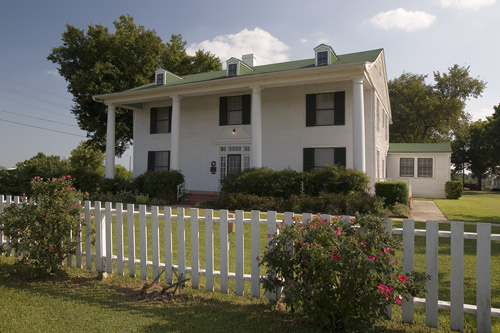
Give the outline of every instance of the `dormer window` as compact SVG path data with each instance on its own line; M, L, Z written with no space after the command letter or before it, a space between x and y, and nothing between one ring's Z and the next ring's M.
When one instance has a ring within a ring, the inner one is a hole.
M156 75L156 85L163 85L164 83L164 74L162 73L160 73Z
M323 66L328 65L328 52L326 51L321 51L323 52L318 52L317 57L317 65L319 66Z
M236 63L234 64L229 64L228 67L228 77L238 76L237 75L237 65Z
M315 55L315 65L318 66L328 66L333 64L334 62L338 60L338 57L330 46L324 44L320 44L320 45L315 48L314 47Z

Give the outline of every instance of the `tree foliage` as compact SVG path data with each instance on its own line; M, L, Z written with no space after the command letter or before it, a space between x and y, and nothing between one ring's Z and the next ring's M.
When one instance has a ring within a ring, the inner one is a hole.
M198 51L195 56L187 55L184 42L181 35L172 35L170 42L165 44L155 31L136 25L131 15L122 15L114 24L115 32L100 24L89 25L86 32L68 24L62 35L62 45L53 48L47 59L58 65L59 74L68 82L68 90L74 97L72 112L76 117L81 129L87 131L90 145L104 151L105 147L107 114L106 106L93 100L93 95L117 92L126 90L149 83L154 79L154 72L159 65L163 65L166 69L178 75L183 75L221 69L220 60L210 52ZM116 114L116 155L121 156L133 139L133 129L132 112L117 107Z
M465 110L466 101L471 98L476 98L480 96L486 85L484 81L470 77L469 67L455 65L447 69L447 73L434 72L434 85L426 83L427 75L404 73L399 77L388 82L391 104L393 125L391 127L391 142L421 143L430 142L450 141L456 132L459 131L464 121L468 122L468 116Z

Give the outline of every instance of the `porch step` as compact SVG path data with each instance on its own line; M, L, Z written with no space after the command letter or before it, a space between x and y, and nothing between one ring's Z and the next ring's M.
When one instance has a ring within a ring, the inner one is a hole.
M211 201L216 199L217 197L217 192L205 191L190 191L190 193L186 196L185 201L182 202L185 204L190 205L194 205L199 202L206 201Z

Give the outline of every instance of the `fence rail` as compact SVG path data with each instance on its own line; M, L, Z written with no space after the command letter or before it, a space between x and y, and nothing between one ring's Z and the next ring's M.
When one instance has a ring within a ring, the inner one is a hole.
M219 279L221 293L229 293L229 279L235 280L235 294L244 295L245 281L250 282L250 296L258 298L261 294L261 280L259 258L266 243L261 244L264 228L268 241L277 230L277 226L284 223L291 224L295 214L290 212L284 214L284 219L278 220L276 212L267 212L267 217L262 220L260 211L251 211L250 218L246 218L243 211L237 211L233 214L221 209L218 214L210 209L204 210L205 216L201 216L198 209L190 209L190 216L186 215L185 208L178 208L175 215L171 207L164 207L163 212L156 206L152 206L148 212L146 205L140 205L138 211L132 203L127 205L106 203L85 201L84 206L85 230L74 236L81 241L76 250L76 267L83 268L83 261L87 270L93 270L93 258L96 271L124 275L126 263L129 276L135 277L138 267L140 279L147 280L149 266L155 279L163 268L166 274L165 283L172 283L174 270L184 275L190 274L192 287L196 289L200 287L200 276L205 276L205 286L207 291L214 291L215 278ZM431 277L426 286L426 298L411 298L402 302L402 322L412 323L414 319L414 306L423 306L426 310L426 326L438 327L438 309L450 311L450 329L460 331L464 329L464 313L474 314L477 318L477 328L479 332L491 332L491 317L500 317L500 309L491 307L491 247L493 241L500 241L500 234L492 234L490 223L477 223L477 233L464 232L464 222L451 222L451 231L439 231L439 222L427 221L425 230L415 228L415 221L407 219L403 220L403 228L392 228L392 219L387 219L385 228L403 237L403 274L409 273L414 270L415 236L426 236L426 273ZM477 305L464 304L464 239L475 239L477 244L477 258L476 277ZM439 238L451 238L451 268L450 301L438 301L438 252ZM0 196L0 215L5 206L19 203L19 197ZM245 261L249 255L245 252L246 236L250 235L250 271L245 271ZM0 244L5 245L7 250L6 255L11 255L10 240L0 233ZM229 226L231 222L235 224L233 245L229 243ZM230 246L234 248L234 271L230 273ZM302 214L302 221L312 220L312 214ZM73 265L73 255L67 258L67 265ZM138 234L139 239L138 258L135 238ZM215 270L215 259L219 260L219 270ZM348 223L351 217L343 215L342 219ZM270 299L276 298L275 294L265 294ZM219 236L219 244L214 243L215 235ZM186 225L190 231L186 242ZM330 219L331 215L322 215L323 219ZM199 262L204 255L203 269ZM128 238L124 239L124 226ZM189 254L190 258L189 267L186 262ZM245 225L250 225L249 230L245 230ZM217 248L219 255L217 259L215 254ZM217 225L219 230L217 235L215 231ZM200 239L204 245L200 249Z

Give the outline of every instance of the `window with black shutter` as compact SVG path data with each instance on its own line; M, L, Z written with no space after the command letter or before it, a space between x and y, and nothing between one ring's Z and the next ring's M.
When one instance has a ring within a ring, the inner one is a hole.
M148 165L147 170L156 172L161 171L169 170L170 168L170 151L148 151Z
M150 117L150 134L163 133L171 133L171 128L172 106L169 107L151 108Z
M245 125L250 124L251 104L251 95L242 95L238 96L220 97L219 124L220 126L231 125Z
M338 164L342 166L346 167L346 147L337 147L335 148L329 147L327 148L303 148L303 171L322 168L326 164Z
M345 92L336 92L332 93L310 94L306 95L306 126L309 127L316 126L339 125L345 125Z

